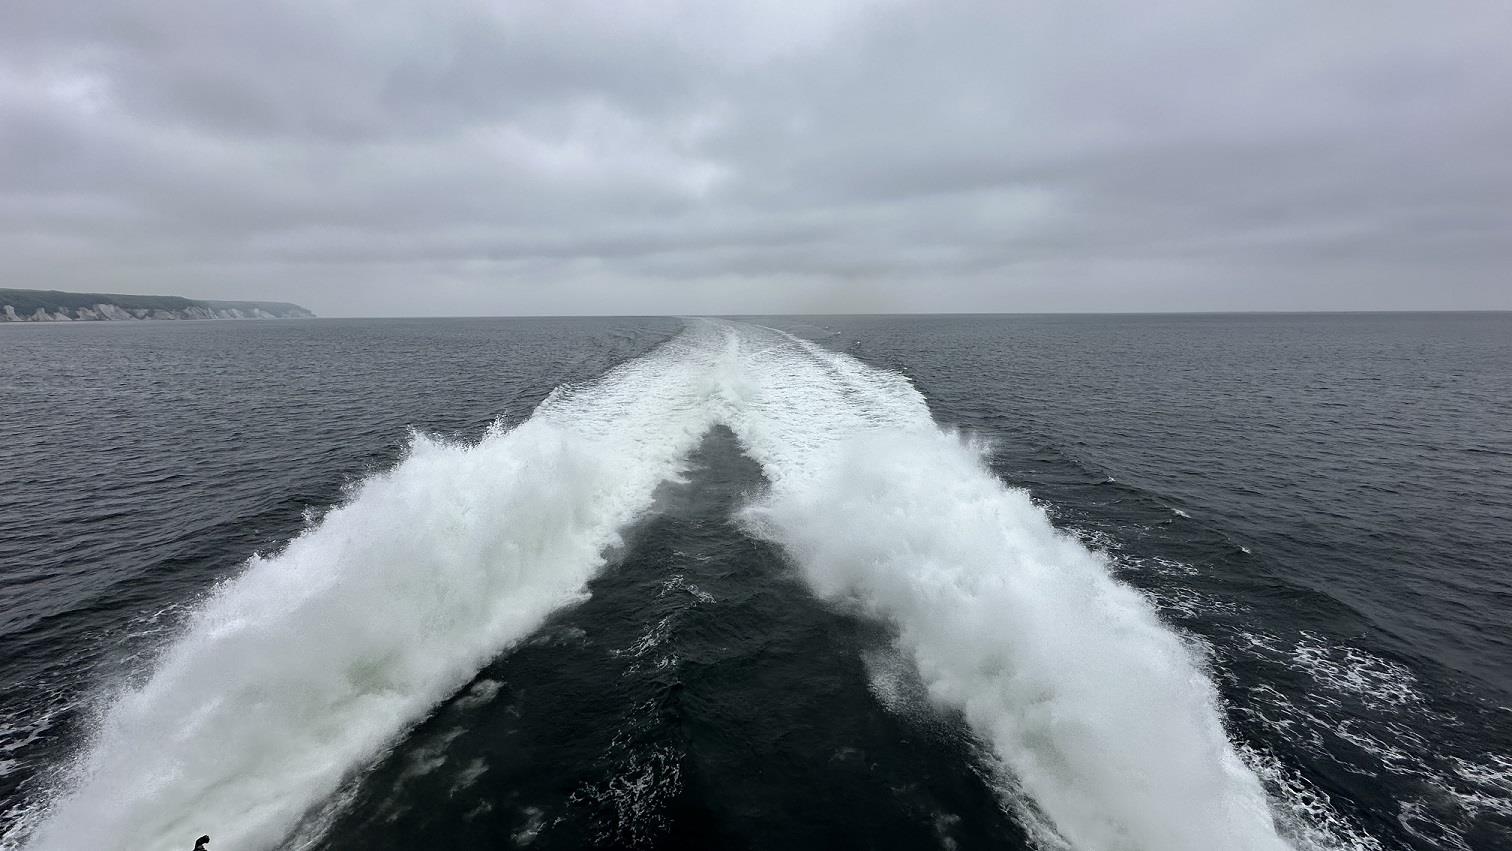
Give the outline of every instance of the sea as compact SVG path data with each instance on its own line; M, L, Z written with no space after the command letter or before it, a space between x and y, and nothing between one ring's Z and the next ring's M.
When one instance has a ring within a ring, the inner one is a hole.
M1512 313L343 320L0 325L0 849L184 849L208 833L211 849L1078 849L1085 851L1512 849Z

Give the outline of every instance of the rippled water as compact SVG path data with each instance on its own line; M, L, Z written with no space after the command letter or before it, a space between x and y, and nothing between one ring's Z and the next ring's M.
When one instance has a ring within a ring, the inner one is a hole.
M767 318L759 321L911 379L937 422L985 444L992 473L1027 491L1055 522L1107 560L1193 649L1221 698L1220 712L1235 750L1262 781L1285 836L1307 847L1512 847L1512 317L1501 315ZM678 473L660 485L578 601L557 610L509 650L439 683L443 702L420 718L394 720L399 737L343 771L294 828L291 843L324 848L410 847L451 843L546 847L1057 847L1048 785L1027 795L982 724L979 703L947 700L949 677L917 669L936 610L904 605L881 573L828 592L820 565L867 551L832 547L857 513L847 506L880 504L828 486L818 503L801 502L819 531L753 525L751 506L771 505L812 465L782 448L813 443L841 426L789 419L789 408L855 408L873 421L883 401L854 399L888 385L847 377L835 399L812 395L847 361L792 360L785 338L741 329L747 375L715 370L735 431L717 424ZM354 486L405 455L411 428L457 442L523 422L558 384L570 431L630 441L614 451L638 459L661 435L684 429L681 372L725 356L717 345L688 347L683 321L661 319L246 322L0 328L0 797L8 846L18 845L76 773L122 688L146 695L173 636L201 634L215 585L242 572L253 552L273 554L337 503L365 498ZM913 505L902 518L863 537L882 542L888 530L915 550L901 563L935 566L949 540L928 519L935 506ZM386 547L448 548L468 525L426 526L423 514L361 527ZM595 384L611 368L648 352L663 351L632 387L663 387L656 406ZM808 389L762 415L783 439L754 448L744 406L791 386ZM407 681L357 655L337 671L381 695ZM374 587L426 594L472 575L397 572ZM366 623L389 605L336 600L329 616L288 624ZM872 456L884 506L897 496L898 459L915 444ZM586 473L574 454L544 473L560 493ZM1039 627L1020 655L1080 632L1077 623ZM457 496L467 471L425 480L429 500ZM294 660L260 681L253 669L224 689L284 681ZM1085 723L1117 723L1117 688ZM1103 806L1161 807L1108 788ZM992 608L966 635L996 636ZM516 514L537 501L477 502ZM699 393L714 379L689 370L687 384Z

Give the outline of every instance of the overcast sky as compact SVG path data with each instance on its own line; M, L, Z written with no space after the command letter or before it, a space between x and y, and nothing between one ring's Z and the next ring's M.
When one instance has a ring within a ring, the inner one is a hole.
M1504 0L1108 0L867 0L734 3L615 0L14 0L0 23L0 286L294 300L324 315L1471 308L1512 308L1512 4Z

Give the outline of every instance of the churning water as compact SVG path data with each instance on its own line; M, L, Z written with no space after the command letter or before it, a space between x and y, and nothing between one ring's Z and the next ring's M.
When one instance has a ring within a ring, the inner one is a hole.
M1512 486L1512 322L1505 316L1430 317L980 318L719 321L607 320L291 324L7 330L3 436L11 443L0 505L5 847L173 849L209 832L216 848L398 848L473 843L535 847L1013 847L1089 849L1499 848L1512 838L1506 506Z

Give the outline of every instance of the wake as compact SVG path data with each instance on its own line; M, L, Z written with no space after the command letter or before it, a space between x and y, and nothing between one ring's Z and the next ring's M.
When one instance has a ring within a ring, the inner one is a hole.
M705 432L726 424L764 471L771 488L741 514L750 530L784 546L818 596L854 604L896 626L899 649L915 664L934 701L957 709L1053 827L1048 841L1094 851L1283 850L1263 787L1225 736L1214 690L1187 648L1137 593L1113 580L1098 557L1055 529L1027 495L999 483L969 444L934 425L922 396L903 378L765 328L696 321L681 337L585 386L559 389L519 427L492 431L474 446L443 445L419 436L399 466L364 483L347 502L273 558L258 558L205 602L141 687L118 694L29 847L39 851L68 848L170 849L205 831L230 848L274 848L346 779L498 655L539 627L550 613L581 598L623 528L649 510L656 485L676 477Z
M474 446L447 446L417 435L403 463L363 483L351 499L273 558L254 557L243 574L219 588L194 615L184 634L164 651L146 684L118 695L74 771L73 790L54 803L29 847L36 849L174 849L207 832L218 847L261 850L279 845L312 806L334 793L344 778L468 680L492 657L534 631L552 611L581 598L621 529L649 507L655 486L676 474L711 422L691 374L700 340L694 332L611 372L592 385L555 391L527 421L510 431L494 430Z
M915 664L934 701L960 710L1067 843L1088 850L1210 851L1218 848L1263 851L1290 847L1278 836L1263 788L1225 736L1214 690L1179 637L1161 624L1145 598L1111 578L1104 564L1081 544L1056 530L1024 492L1008 489L985 468L976 449L933 424L924 399L905 379L776 332L741 328L726 338L734 371L723 416L772 483L771 492L744 512L751 528L790 551L816 593L827 599L855 602L897 626L899 647Z

